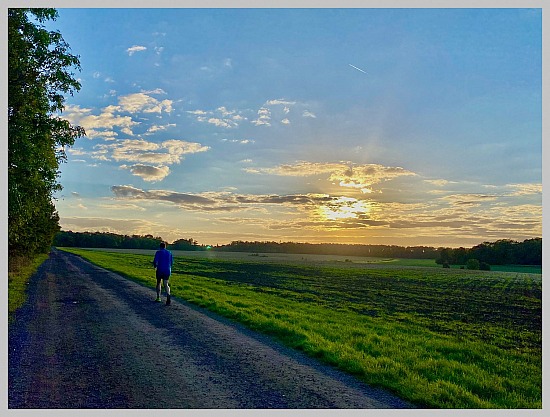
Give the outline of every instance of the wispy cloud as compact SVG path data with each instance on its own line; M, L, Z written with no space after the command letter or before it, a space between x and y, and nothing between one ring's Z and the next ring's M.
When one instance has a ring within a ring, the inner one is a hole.
M169 124L165 125L153 125L146 130L148 131L144 134L146 135L150 135L161 131L165 131L170 128L176 127L176 124Z
M137 52L145 51L147 48L144 46L138 45L134 45L134 46L127 48L126 52L127 52L129 56L131 56Z
M495 201L498 197L497 195L481 194L476 194L466 193L464 194L455 194L442 197L441 196L441 200L445 200L449 202L455 206L478 206L489 201Z
M140 200L154 200L170 202L186 210L204 211L208 212L215 211L222 211L220 212L251 210L264 205L311 206L312 207L332 200L330 196L319 194L266 195L236 194L227 191L221 192L207 192L196 194L178 192L166 190L145 190L126 185L124 186L115 186L111 187L113 194L118 198Z
M248 144L252 144L255 143L255 140L249 139L230 139L224 138L220 141L227 143L235 143L244 145Z
M196 120L202 123L208 123L215 126L229 129L238 127L242 121L247 119L242 115L240 111L227 109L224 105L214 110L210 110L208 111L199 109L186 111L189 114L195 116Z
M542 194L542 184L538 183L531 183L527 184L510 184L506 186L514 190L509 194L512 196L522 196L531 195Z
M119 218L99 217L73 217L70 216L61 218L60 225L65 230L81 230L107 232L122 234L126 234L130 230L137 234L147 234L154 230L159 230L162 226L156 223L147 220Z
M324 174L329 174L327 179L338 184L343 187L360 189L364 193L368 193L372 192L372 185L399 177L404 176L413 176L417 174L400 167L387 167L382 165L376 164L357 165L352 163L320 163L301 161L294 164L285 164L271 168L244 168L248 173L267 174L285 176L314 176Z
M270 100L266 101L265 105L269 106L274 105L282 105L286 107L291 106L296 104L296 101L291 101L284 99L272 99L274 100Z
M155 88L157 89L149 90L142 90L141 93L146 94L151 94L164 95L168 94L164 90L160 88Z
M266 100L258 110L250 109L231 110L224 106L220 106L214 110L210 110L198 109L185 111L190 115L194 116L197 121L205 123L209 123L224 128L232 128L240 126L244 122L248 121L252 125L257 126L270 127L278 123L288 126L292 123L291 116L291 108L299 108L297 115L302 111L302 116L306 118L316 118L317 116L312 112L304 108L307 104L296 101L280 98ZM242 116L244 114L249 116Z
M268 108L264 107L263 107L258 110L257 115L258 115L257 119L252 120L251 123L257 126L271 126L271 112Z

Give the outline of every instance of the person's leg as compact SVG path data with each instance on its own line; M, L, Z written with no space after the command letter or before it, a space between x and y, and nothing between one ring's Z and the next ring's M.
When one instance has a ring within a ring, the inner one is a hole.
M157 277L157 283L156 287L157 299L155 300L160 301L161 285L161 278Z
M165 290L167 297L166 305L170 305L171 300L170 296L170 292L169 279L164 279L163 281Z

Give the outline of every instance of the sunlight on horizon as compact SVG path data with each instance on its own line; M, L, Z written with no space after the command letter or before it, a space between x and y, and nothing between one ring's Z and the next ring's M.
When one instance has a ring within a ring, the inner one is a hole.
M371 212L371 205L369 202L355 199L356 198L344 197L343 196L336 199L329 205L324 205L319 207L319 211L322 217L323 218L328 220L351 219L357 219Z

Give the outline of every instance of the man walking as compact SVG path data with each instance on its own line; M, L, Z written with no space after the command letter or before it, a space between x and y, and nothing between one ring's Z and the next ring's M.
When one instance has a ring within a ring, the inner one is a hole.
M169 280L171 273L171 269L173 261L172 253L166 249L166 245L163 241L160 244L160 249L156 251L154 259L153 264L156 269L156 275L157 283L156 288L157 296L156 301L159 302L161 301L160 295L161 291L161 281L162 279L165 290L167 296L166 305L170 305L170 293Z

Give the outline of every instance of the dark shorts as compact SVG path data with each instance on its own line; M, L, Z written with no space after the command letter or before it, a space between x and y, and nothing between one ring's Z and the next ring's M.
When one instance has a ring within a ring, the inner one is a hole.
M161 280L169 280L170 276L170 274L165 274L157 270L156 273L157 282Z

